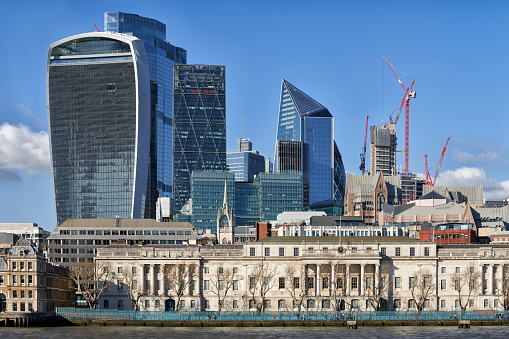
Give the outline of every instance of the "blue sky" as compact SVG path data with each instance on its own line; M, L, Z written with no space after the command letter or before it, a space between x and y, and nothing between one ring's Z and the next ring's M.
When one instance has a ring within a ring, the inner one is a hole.
M509 148L508 127L509 87L507 74L509 69L509 48L507 42L509 2L504 1L217 1L39 1L7 2L2 5L0 52L0 222L34 222L51 231L55 223L47 138L47 122L45 76L48 45L67 36L94 30L93 21L102 31L104 11L123 11L157 19L167 25L167 41L188 50L188 63L227 65L227 148L233 150L243 121L243 137L251 139L255 149L273 159L281 81L284 78L328 108L335 118L335 137L348 172L359 174L359 155L362 150L366 115L370 115L370 125L388 122L388 116L398 107L404 93L382 58L386 57L392 64L414 79L417 97L410 102L410 172L424 173L424 153L428 157L433 175L446 139L451 136L438 181L442 184L470 185L483 184L485 199L509 199ZM404 149L404 115L397 125L399 149ZM398 153L398 166L404 166L404 154Z

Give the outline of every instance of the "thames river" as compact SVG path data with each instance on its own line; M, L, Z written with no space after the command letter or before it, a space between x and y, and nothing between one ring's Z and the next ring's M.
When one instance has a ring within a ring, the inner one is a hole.
M323 328L319 327L265 328L236 328L232 327L222 328L175 328L167 327L163 328L149 327L67 327L45 328L0 328L0 338L48 338L52 337L61 338L124 338L183 338L190 339L197 338L201 339L212 338L317 338L345 338L349 337L364 338L399 338L403 337L420 338L430 338L434 337L447 338L509 338L509 327L488 326L480 327L473 327L469 329L459 329L455 327L438 327L368 327L355 330L349 330L345 328L331 327Z

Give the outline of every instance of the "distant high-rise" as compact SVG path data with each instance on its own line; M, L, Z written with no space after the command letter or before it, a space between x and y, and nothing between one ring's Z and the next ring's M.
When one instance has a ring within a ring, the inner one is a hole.
M146 200L150 135L150 102L149 71L143 42L135 37L115 33L93 32L68 37L49 45L47 65L47 100L53 181L57 226L70 218L143 218Z
M205 170L226 171L226 112L225 89L225 66L199 65L174 65L174 188L175 210L179 211L190 197L190 180L192 171Z
M394 123L389 125L377 126L370 126L370 173L374 176L377 172L381 172L385 175L393 175L397 174L396 167L396 153L397 141L395 127Z
M252 151L252 142L248 139L237 138L236 151L228 153L226 158L228 170L235 173L235 182L253 182L254 178L258 173L266 171L266 158L257 151Z
M166 41L166 25L156 20L133 14L118 12L106 12L104 16L104 31L123 33L135 36L144 42L148 62L150 79L151 122L150 145L150 157L149 178L145 218L155 218L155 204L158 196L171 196L173 181L173 64L185 64L187 60L187 50L175 46Z
M295 170L302 171L305 206L318 202L341 200L344 193L344 182L345 174L340 153L334 141L333 118L328 109L283 79L282 84L275 158L277 171L290 171ZM343 187L343 193L335 191Z

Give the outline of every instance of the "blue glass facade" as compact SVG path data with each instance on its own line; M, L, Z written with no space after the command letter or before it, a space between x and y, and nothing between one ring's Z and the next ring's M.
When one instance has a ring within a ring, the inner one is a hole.
M326 108L288 82L283 79L282 84L277 136L276 155L276 171L297 170L302 171L303 177L304 201L306 206L323 201L331 201L337 199L340 195L336 188L344 190L344 185L341 186L340 181L345 175L341 157L335 157L335 146L333 128L333 117Z
M277 220L277 215L285 211L302 211L304 206L303 187L302 172L271 173L267 172L259 174L255 179L254 184L257 189L260 218L261 222Z
M215 234L217 230L217 218L218 210L222 208L224 197L225 178L226 178L227 190L228 206L234 210L235 206L234 189L235 191L235 176L232 172L209 171L193 171L191 177L192 205L192 214L191 221L194 227L201 229L209 229Z
M148 62L150 78L151 120L151 140L149 181L147 206L145 218L155 218L155 203L159 195L168 196L172 195L173 172L173 64L186 64L187 54L186 50L172 45L166 39L166 25L156 20L133 14L118 12L106 12L104 16L104 29L108 32L114 32L127 34L135 36L144 42Z
M250 152L234 152L228 153L226 158L227 162L228 170L235 173L235 181L244 182L253 182L255 176L259 173L265 171L265 157L254 150Z
M174 65L174 184L173 188L174 192L175 210L179 211L189 198L191 193L191 172L196 171L226 171L226 118L225 85L225 66L197 65Z
M192 202L192 226L203 229L211 229L212 233L216 233L216 225L218 209L222 207L224 196L224 184L226 175L227 185L228 204L233 210L233 215L236 226L254 226L256 221L272 221L277 219L277 215L285 211L301 211L303 207L303 199L302 176L300 172L275 173L271 172L263 172L258 174L253 183L245 182L235 182L235 174L231 172L205 171L194 171L191 176Z
M149 152L150 114L148 68L143 43L137 38L105 33L93 32L70 37L51 44L49 48L47 67L47 100L54 195L57 225L70 218L141 218L145 209Z

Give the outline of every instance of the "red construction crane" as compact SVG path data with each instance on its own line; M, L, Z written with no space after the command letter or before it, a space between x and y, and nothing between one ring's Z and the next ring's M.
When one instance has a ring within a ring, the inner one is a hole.
M93 25L95 26L97 32L101 32L100 31L94 21Z
M414 89L414 81L412 78L410 87L407 89L397 74L395 69L388 61L384 56L383 59L387 64L396 78L399 83L405 92L405 94L403 98L395 121L392 121L392 117L389 118L391 124L396 124L399 118L400 112L404 104L405 106L405 174L409 174L409 103L410 99L416 97L416 93ZM401 73L406 76L404 73L398 70Z
M367 116L366 121L365 133L364 142L363 153L360 154L361 163L359 167L359 168L362 172L363 175L365 172L365 164L366 150L367 136L368 124L369 116Z
M427 155L425 155L425 162L426 180L426 185L429 186L435 186L436 181L440 170L444 155L446 151L450 137L451 136L449 136L443 148L439 162L435 172L435 175L433 180L432 181L428 171Z

